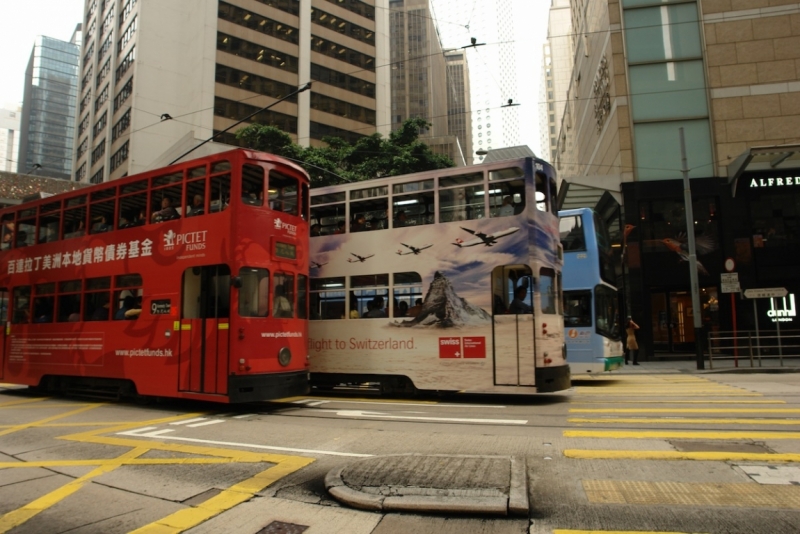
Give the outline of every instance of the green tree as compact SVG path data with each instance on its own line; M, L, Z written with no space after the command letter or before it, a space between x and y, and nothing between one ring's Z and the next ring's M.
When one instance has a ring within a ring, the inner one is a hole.
M235 136L248 148L268 152L291 159L304 167L311 177L313 187L365 180L382 177L394 176L455 166L453 161L447 156L434 153L429 146L419 139L419 132L431 125L423 119L408 119L385 139L380 133L362 137L352 144L338 137L324 137L325 147L302 147L293 143L290 136L276 127L254 124L239 130Z

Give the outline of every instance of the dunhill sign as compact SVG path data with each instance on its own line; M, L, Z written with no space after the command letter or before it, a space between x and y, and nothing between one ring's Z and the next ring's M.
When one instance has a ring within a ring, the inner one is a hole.
M781 177L775 178L770 177L770 178L750 178L749 188L770 188L786 186L800 186L800 177Z

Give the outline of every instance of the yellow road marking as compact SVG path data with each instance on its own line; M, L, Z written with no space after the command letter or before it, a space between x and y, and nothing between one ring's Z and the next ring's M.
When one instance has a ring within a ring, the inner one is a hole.
M580 459L596 459L673 460L722 461L742 461L765 462L795 463L800 462L800 454L790 453L750 453L707 451L701 452L667 451L625 450L597 450L567 449L563 451L564 457Z
M130 534L152 534L179 533L194 527L209 519L242 503L252 498L257 492L261 491L276 481L312 463L315 459L295 457L284 461L258 474L251 478L234 485L215 496L194 507L181 510L157 521L135 530Z
M207 464L242 463L259 463L261 459L249 457L244 457L236 455L230 455L229 457L219 458L163 458L131 459L122 461L112 460L91 459L83 460L49 460L26 462L0 462L0 468L33 468L66 467L87 466L104 465L107 463L118 463L121 465L184 465Z
M16 400L3 403L0 403L0 408L3 408L11 406L17 406L23 404L38 402L48 399L46 398L33 398L35 399L30 399Z
M714 392L708 391L704 392L690 391L671 391L657 392L642 390L628 392L616 391L575 392L577 396L592 397L600 396L619 397L634 397L641 396L652 397L656 396L665 397L749 397L763 396L763 394L750 392L738 391L722 391Z
M571 400L569 404L587 404L591 405L606 404L697 404L786 404L786 401L780 400L749 400L745 399L729 400L712 399L692 400L640 400L609 400L605 401L601 400Z
M38 514L63 500L78 491L91 479L114 470L129 461L147 452L147 448L136 448L113 460L105 460L101 466L84 475L20 508L6 514L0 518L0 534L7 532L27 521Z
M72 407L82 406L94 404L96 403L49 403L45 404L32 405L28 404L24 405L19 405L15 406L15 410L28 409L47 409L51 408ZM49 400L45 398L37 399L38 400ZM0 405L0 408L4 407L6 405Z
M552 534L698 534L696 533L692 533L657 531L637 531L605 530L584 530L562 529L555 529Z
M564 437L578 437L624 439L644 439L657 438L670 439L674 438L687 439L796 439L800 439L800 432L741 431L681 431L677 430L639 431L616 431L594 430L565 430L563 433Z
M611 408L605 409L583 408L570 408L569 413L771 413L800 414L800 409L794 408Z
M74 410L58 415L53 416L37 421L30 423L25 423L13 426L4 430L0 431L0 436L6 435L15 432L29 428L35 427L48 422L67 417L81 413L97 407L102 406L102 404L92 404L90 405L86 405L78 409Z
M727 419L723 418L719 419L693 418L568 418L568 422L573 423L633 423L662 424L732 424L755 425L800 425L800 419Z

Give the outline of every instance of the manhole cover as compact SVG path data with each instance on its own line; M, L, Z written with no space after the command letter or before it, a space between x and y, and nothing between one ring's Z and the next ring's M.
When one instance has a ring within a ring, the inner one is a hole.
M728 452L751 453L772 453L773 451L768 448L763 444L759 443L747 443L725 442L716 441L712 442L694 441L670 441L669 443L679 451L684 452Z
M737 466L744 471L749 477L760 484L796 485L800 485L800 467L788 466L784 466L742 465Z
M301 534L309 528L308 526L277 521L274 521L257 532L255 534Z

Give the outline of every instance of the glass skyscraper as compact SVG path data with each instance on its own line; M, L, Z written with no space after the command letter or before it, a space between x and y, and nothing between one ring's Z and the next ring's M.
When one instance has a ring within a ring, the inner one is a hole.
M18 172L26 174L36 170L39 175L68 179L71 177L80 47L76 44L42 36L37 36L26 72L26 81L21 122L18 165Z

